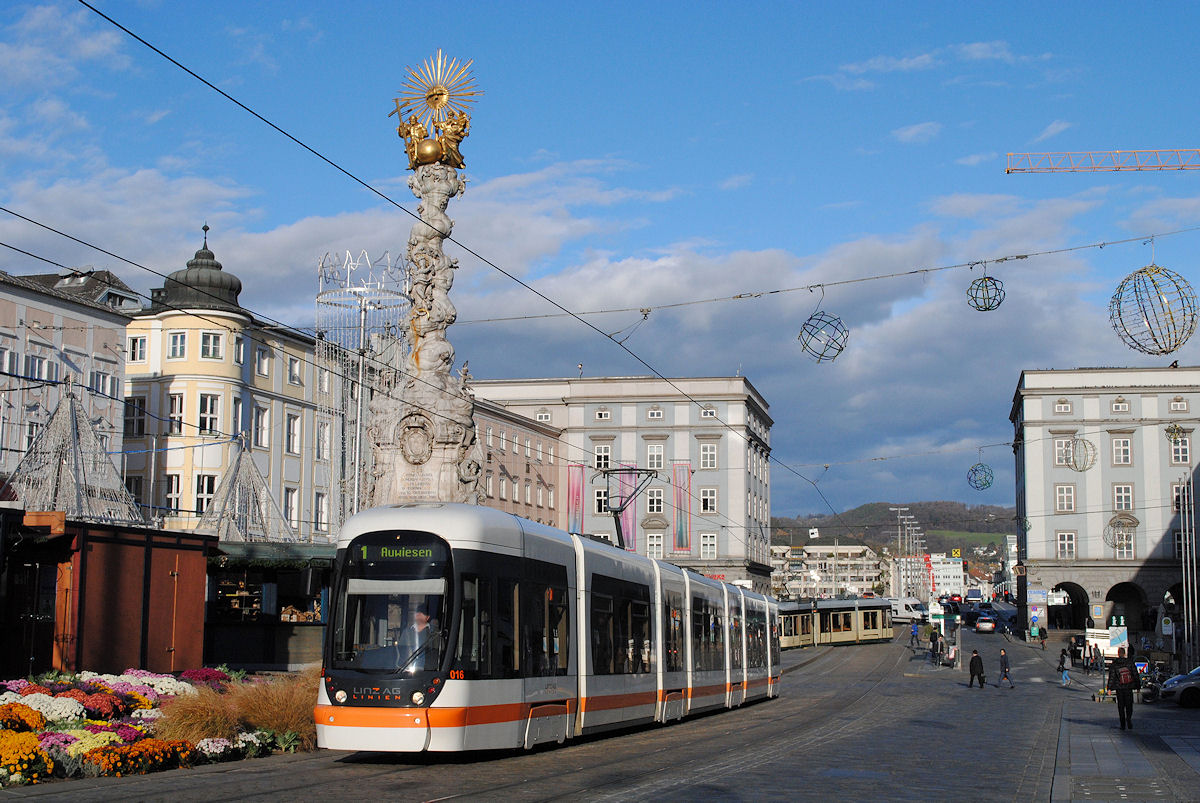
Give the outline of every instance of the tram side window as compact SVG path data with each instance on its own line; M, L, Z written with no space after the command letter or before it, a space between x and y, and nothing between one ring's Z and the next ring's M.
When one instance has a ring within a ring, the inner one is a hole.
M747 664L749 668L761 668L766 666L766 619L764 611L752 610L747 615L747 639L748 643Z
M783 637L791 637L796 635L795 630L795 625L796 617L788 616L783 617Z
M694 596L692 600L693 628L693 652L696 671L724 670L724 623L721 609L702 597Z
M834 631L834 625L831 614L826 611L821 611L819 614L819 620L820 632L825 633L829 633Z
M779 615L773 611L770 616L771 625L770 632L770 650L772 666L779 666L781 662L781 643L779 635Z
M879 627L877 611L863 611L864 630L877 630Z
M463 574L461 600L461 625L457 650L458 664L467 679L492 678L491 600L491 582L489 578Z
M683 610L683 597L677 592L665 590L663 602L664 668L666 672L680 671L684 670L684 657Z
M810 614L800 616L800 635L811 635L812 631L812 616Z
M520 666L518 648L515 637L517 624L517 603L519 584L514 578L498 578L497 584L494 644L495 677L510 678L520 677Z
M592 665L594 674L642 674L652 671L652 626L649 601L649 587L596 574L592 579L592 617L591 621Z
M523 673L527 678L567 674L569 654L568 622L565 587L557 587L534 583L527 583L524 592L524 604L521 622L524 660Z

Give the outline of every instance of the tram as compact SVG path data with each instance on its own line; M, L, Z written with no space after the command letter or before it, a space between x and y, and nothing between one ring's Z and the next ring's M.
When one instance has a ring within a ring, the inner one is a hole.
M341 529L323 658L322 681L314 712L320 748L380 751L458 751L519 748L642 723L666 723L703 711L718 710L777 696L780 677L779 606L772 598L611 546L485 507L430 502L376 508L352 516Z
M820 645L857 644L891 640L894 636L890 600L877 598L827 599L780 602L781 644L784 649Z

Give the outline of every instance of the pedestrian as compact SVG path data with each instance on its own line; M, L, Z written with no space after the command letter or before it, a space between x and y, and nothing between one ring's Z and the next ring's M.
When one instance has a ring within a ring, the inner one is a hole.
M919 646L919 625L915 620L911 625L910 646Z
M1010 676L1010 661L1005 649L1001 647L1000 654L1000 669L1001 675L996 687L1000 688L1000 683L1004 680L1008 680L1010 684L1010 689L1016 688Z
M1039 627L1038 636L1040 640L1042 650L1045 651L1046 647L1047 635L1047 628L1043 627Z
M1057 670L1061 673L1061 683L1064 688L1068 687L1070 683L1070 679L1068 667L1069 655L1066 649L1063 649L1060 654Z
M977 650L973 650L969 665L970 678L968 688L972 687L977 676L979 679L979 688L983 689L985 681L983 661Z
M932 627L930 635L930 659L933 664L937 664L939 633L936 627Z
M1092 652L1092 657L1093 667L1098 673L1103 674L1105 669L1104 664L1103 655L1098 643L1093 643L1091 648Z
M1121 730L1132 729L1133 692L1141 686L1138 670L1131 658L1126 658L1126 651L1123 647L1118 650L1118 656L1110 663L1108 675L1108 688L1115 693Z

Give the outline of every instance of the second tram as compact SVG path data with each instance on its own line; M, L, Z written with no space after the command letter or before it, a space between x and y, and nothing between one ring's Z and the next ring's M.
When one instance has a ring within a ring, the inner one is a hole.
M891 614L891 603L888 599L871 598L867 599L826 599L797 601L780 603L781 630L781 646L785 648L833 644L855 644L891 640L894 635Z

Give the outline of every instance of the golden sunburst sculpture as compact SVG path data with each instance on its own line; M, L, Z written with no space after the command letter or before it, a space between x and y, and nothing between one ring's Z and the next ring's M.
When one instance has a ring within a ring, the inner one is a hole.
M465 167L458 146L469 132L468 104L474 103L482 91L478 90L471 72L472 60L461 63L456 59L448 59L439 48L436 56L417 68L408 67L408 77L398 97L394 98L395 107L388 115L398 115L397 134L405 139L411 170L422 164L442 162L453 167Z

